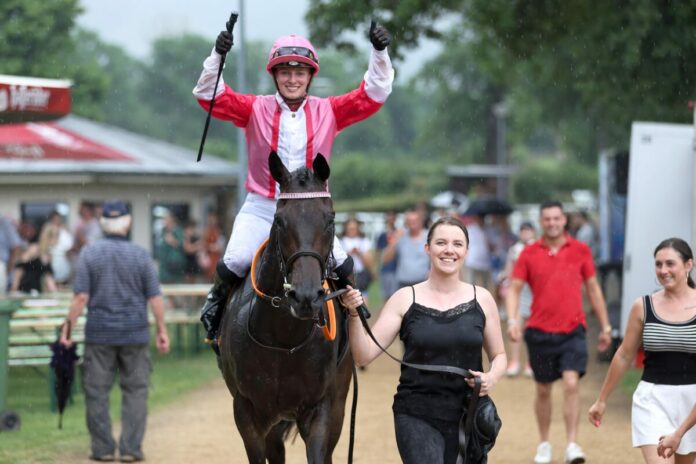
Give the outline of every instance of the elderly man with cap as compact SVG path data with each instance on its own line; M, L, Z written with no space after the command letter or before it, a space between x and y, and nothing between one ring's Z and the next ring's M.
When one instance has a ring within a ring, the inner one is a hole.
M149 350L149 329L147 307L149 302L156 324L156 347L161 354L169 351L169 340L164 319L164 308L159 282L151 257L145 249L130 242L127 237L132 221L127 205L121 201L105 201L100 222L105 237L83 248L77 261L74 285L74 295L60 341L67 347L72 343L67 337L68 324L73 326L85 307L89 305L85 330L85 340L83 386L85 394L87 423L91 438L91 459L98 461L115 461L116 443L112 435L109 411L109 394L117 371L123 396L121 418L122 430L118 448L121 462L133 462L143 460L142 442L146 424L148 389L151 366Z
M311 168L317 154L321 154L329 161L334 138L345 128L375 114L382 106L391 92L394 73L387 50L392 38L386 28L373 22L369 32L369 39L372 46L367 70L359 86L346 94L324 98L309 95L310 84L320 71L319 58L314 47L306 38L296 35L282 36L274 42L268 56L266 71L271 75L277 91L274 95L248 95L239 93L221 80L214 95L221 57L231 50L233 38L230 32L222 31L218 36L214 49L203 63L203 69L193 93L203 108L208 110L213 98L215 102L212 116L231 122L244 130L247 145L248 169L246 184L247 196L234 222L233 230L223 257L217 266L214 282L200 317L214 348L224 304L232 290L248 273L254 253L268 237L275 212L278 187L272 177L268 165L269 152L276 152L287 168L292 171L304 166ZM352 271L352 261L335 238L333 250L333 268L338 278L338 285L345 286Z

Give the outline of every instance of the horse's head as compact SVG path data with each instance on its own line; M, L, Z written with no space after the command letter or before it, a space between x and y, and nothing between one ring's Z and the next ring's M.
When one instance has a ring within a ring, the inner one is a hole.
M327 190L327 181L330 171L327 161L321 154L317 155L313 163L313 171L304 167L292 172L288 171L276 153L272 152L269 157L269 168L273 177L280 186L280 195L277 204L270 244L277 247L277 252L284 280L285 291L292 315L300 319L323 320L323 312L325 292L322 284L329 271L329 263L334 237L334 212L332 202Z

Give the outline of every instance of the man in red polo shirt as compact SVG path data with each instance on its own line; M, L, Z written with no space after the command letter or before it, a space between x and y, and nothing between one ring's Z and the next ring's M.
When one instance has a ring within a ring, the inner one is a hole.
M568 445L565 454L565 464L579 464L585 462L585 455L576 442L579 419L579 378L585 374L587 362L586 322L582 298L582 288L584 283L590 304L601 325L598 348L601 352L609 346L611 329L601 288L597 280L591 251L587 245L574 239L565 232L566 219L561 202L552 201L541 204L540 223L543 233L541 239L527 246L520 255L514 268L508 296L506 302L508 333L512 341L519 341L521 334L518 315L520 294L524 284L529 284L533 295L531 310L524 335L536 384L535 411L541 442L538 447L534 462L538 464L552 463L552 453L549 437L551 417L551 395L553 382L562 378L564 391L564 415Z

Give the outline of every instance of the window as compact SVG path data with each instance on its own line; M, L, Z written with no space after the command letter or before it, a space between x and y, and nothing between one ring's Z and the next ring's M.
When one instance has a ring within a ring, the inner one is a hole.
M158 259L158 246L162 239L162 232L166 217L170 214L179 226L182 227L190 217L190 205L187 203L157 203L152 206L151 214L152 234L152 243L153 255Z
M68 204L63 202L26 202L21 204L20 211L20 217L19 232L23 239L27 241L33 241L38 240L39 233L44 223L48 220L50 215L55 211L62 217L63 223L67 223L67 220L70 209Z

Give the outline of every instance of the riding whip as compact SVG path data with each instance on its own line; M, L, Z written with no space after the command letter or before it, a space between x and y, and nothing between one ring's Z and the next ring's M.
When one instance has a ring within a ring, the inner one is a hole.
M203 152L205 142L210 122L218 85L224 65L226 57L226 53L221 55L221 59L214 88L213 94L211 99L207 116L205 123L197 158L197 162L200 162ZM232 12L229 20L226 24L226 29L231 35L238 18L238 13Z

